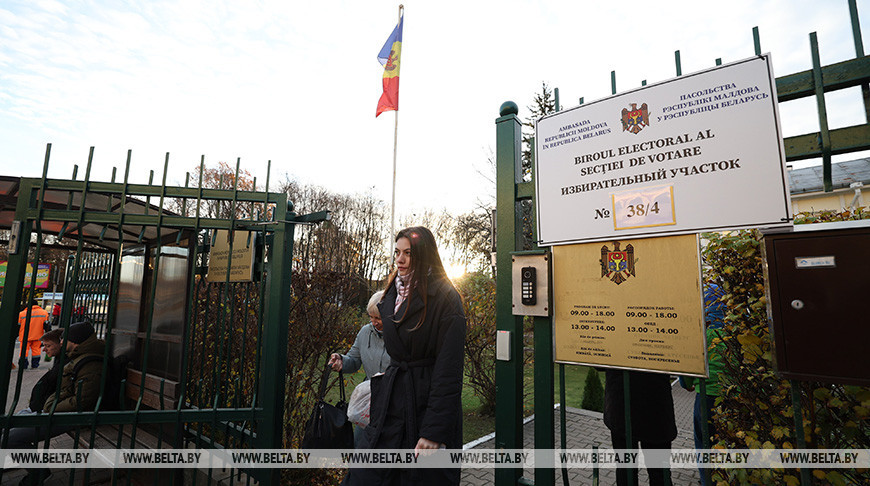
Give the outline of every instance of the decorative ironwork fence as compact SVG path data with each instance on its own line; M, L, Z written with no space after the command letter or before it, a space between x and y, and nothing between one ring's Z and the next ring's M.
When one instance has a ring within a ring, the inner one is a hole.
M74 241L66 276L62 318L63 339L57 367L71 362L65 349L71 321L89 320L105 343L100 391L93 406L80 404L76 411L60 411L53 407L35 415L14 415L27 404L26 390L22 390L23 368L18 368L11 400L0 394L2 447L7 447L8 431L19 426L68 431L75 447L160 448L248 448L277 449L283 447L285 367L264 364L286 363L292 246L295 225L324 219L326 212L297 216L286 194L269 192L268 175L264 191L241 190L234 181L229 189L205 188L201 176L198 187L175 187L166 184L169 155L165 159L162 185L129 183L132 152L128 152L123 181L100 182L92 180L93 147L90 152L84 180L47 178L51 148L47 145L42 178L20 178L11 239L6 283L0 308L0 389L9 389L16 325L22 303L26 261L39 261L45 235L55 235L59 241ZM206 276L212 247L219 233L253 252L253 277L244 282L229 281L235 252L226 254L225 273ZM198 478L195 471L151 470L154 483L186 484L217 481L212 470ZM279 484L279 470L234 471L231 481ZM109 378L126 363L118 397L108 396L113 388ZM70 485L79 475L88 484L92 470L70 471ZM225 209L216 217L205 217L207 207ZM126 473L112 471L113 484ZM125 482L129 484L134 473L127 472ZM239 161L233 181L239 180Z

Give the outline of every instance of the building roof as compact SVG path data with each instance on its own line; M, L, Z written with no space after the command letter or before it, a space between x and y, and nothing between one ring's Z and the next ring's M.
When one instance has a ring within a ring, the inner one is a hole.
M857 182L862 182L866 185L870 185L870 158L865 158L837 163L832 163L832 177L833 189L849 188L850 184ZM793 169L788 171L790 190L791 195L806 193L819 192L824 191L822 166L815 166L799 169Z

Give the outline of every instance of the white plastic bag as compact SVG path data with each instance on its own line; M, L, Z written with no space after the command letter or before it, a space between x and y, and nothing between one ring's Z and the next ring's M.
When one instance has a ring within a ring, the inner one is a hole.
M357 385L352 394L349 401L347 410L348 420L364 428L369 424L370 417L371 395L371 380L366 380Z

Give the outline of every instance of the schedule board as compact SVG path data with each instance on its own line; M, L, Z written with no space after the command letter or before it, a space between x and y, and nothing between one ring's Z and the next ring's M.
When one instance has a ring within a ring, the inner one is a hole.
M774 76L768 54L662 82L546 116L536 122L536 202L540 245L545 246L623 238L743 228L790 226L791 211Z
M700 376L707 376L698 235L675 236L565 245L553 247L554 327L555 361L559 362Z

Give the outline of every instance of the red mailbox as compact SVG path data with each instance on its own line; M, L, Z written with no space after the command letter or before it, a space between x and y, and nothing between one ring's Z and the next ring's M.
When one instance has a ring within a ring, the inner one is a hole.
M765 279L767 287L768 311L776 353L777 369L783 377L804 380L870 386L870 220L802 225L786 230L764 230L765 256Z

